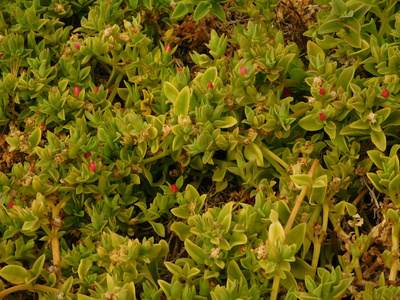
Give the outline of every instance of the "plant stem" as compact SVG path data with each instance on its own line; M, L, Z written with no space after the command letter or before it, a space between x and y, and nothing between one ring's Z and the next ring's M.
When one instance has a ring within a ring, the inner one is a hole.
M276 300L278 296L280 280L280 278L277 274L276 276L275 274L272 287L270 300Z
M268 157L265 158L270 162L272 162L267 158L269 158L274 161L277 162L286 170L289 168L289 165L285 162L278 156L266 147L265 146L261 148L261 149L264 155Z
M12 293L25 290L32 290L48 292L52 292L57 294L61 291L59 289L46 286L42 285L34 284L36 285L28 284L20 284L7 289L0 292L0 298L1 298Z
M320 236L318 237L314 243L314 249L312 261L312 267L314 271L314 276L315 276L318 265L319 260L321 251L322 241L325 239L328 225L329 209L329 204L325 201L323 205L323 215L322 232Z
M166 156L170 155L170 151L168 150L166 150L166 151L160 154L156 155L152 157L147 158L142 161L143 164L147 164L151 162L155 161Z
M52 228L52 235L51 240L53 259L53 264L60 268L57 273L57 279L61 279L60 255L60 246L58 236L57 234L60 227L53 223ZM52 219L55 220L59 220L59 208L60 207L56 206L53 208L52 215Z
M287 235L290 231L302 202L306 195L308 188L308 186L304 186L301 191L300 195L299 195L293 208L287 223L285 227L285 234ZM319 159L315 159L308 173L308 175L312 177L313 174L315 170L319 163Z
M362 281L363 279L362 271L360 265L358 256L355 260L355 263L354 267L356 275L358 281Z
M124 75L123 73L120 73L117 78L113 86L113 88L110 96L108 100L111 104L113 100L114 100L115 96L117 93L119 86L120 83Z
M398 271L399 247L399 237L400 225L396 224L393 224L392 231L392 250L393 262L390 271L389 277L389 281L393 281L392 282L396 281Z

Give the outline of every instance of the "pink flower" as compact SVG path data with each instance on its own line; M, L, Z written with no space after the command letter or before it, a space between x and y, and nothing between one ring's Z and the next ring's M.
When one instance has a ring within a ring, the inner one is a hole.
M247 68L246 68L242 66L240 68L241 75L243 76L247 75L248 71Z
M209 89L213 89L214 87L211 81L208 83L207 89L208 88Z
M326 92L324 88L320 88L319 93L319 94L323 96L327 93Z
M15 205L16 204L12 201L10 201L9 200L8 205L11 210Z
M326 115L323 113L319 113L319 117L321 121L325 121L326 119Z
M183 70L184 69L180 67L176 70L179 72L182 72Z
M97 86L95 87L93 92L96 94L98 93L99 89Z
M133 34L136 34L137 32L137 31L134 27L132 30Z
M177 193L179 190L177 186L175 185L177 184L172 184L170 188L173 193Z
M227 60L227 56L224 56L223 59L226 60Z
M80 50L81 46L79 43L75 43L74 46L78 51Z
M165 47L165 51L168 53L171 52L172 49L170 45L168 45Z
M81 91L81 88L77 87L74 87L73 92L76 97L78 97Z
M31 166L29 166L28 169L29 172L34 173L35 173L35 171L33 167Z
M291 94L291 90L289 89L285 89L283 90L283 94L285 97L289 97Z
M83 157L88 158L92 156L91 152L88 152L83 155L85 156Z
M381 92L382 97L387 98L389 95L389 91L385 88L382 92L382 94Z
M89 165L89 171L94 172L97 170L97 167L95 163L94 162L90 162Z

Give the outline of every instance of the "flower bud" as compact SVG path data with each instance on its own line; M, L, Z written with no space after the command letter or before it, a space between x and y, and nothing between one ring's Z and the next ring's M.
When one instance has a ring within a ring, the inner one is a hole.
M136 28L133 28L132 30L133 34L136 34L137 32Z
M99 89L97 86L95 87L93 92L96 94L98 93Z
M183 70L184 69L180 67L176 70L179 72L182 72Z
M224 56L223 59L226 60L227 60L227 56Z
M92 156L91 152L88 152L83 155L85 156L83 157L88 158Z
M35 171L33 167L31 165L28 169L29 172L34 173L35 173Z
M76 97L78 97L81 91L82 90L78 87L74 87L73 92Z
M74 45L74 49L75 48L79 51L81 47L82 46L78 43L75 43Z
M389 91L385 88L382 92L382 94L381 92L382 97L387 98L389 95Z
M326 115L323 113L319 113L319 117L321 121L325 121L326 119Z
M15 205L16 204L12 201L10 201L9 200L8 205L11 210Z
M247 75L248 71L247 68L246 68L242 66L240 68L241 75L243 76Z
M168 45L165 47L165 51L168 53L171 52L172 49L170 45Z
M327 93L326 92L324 88L320 88L319 93L319 94L323 96Z
M214 87L211 81L208 83L207 89L208 88L209 89L213 89Z
M179 190L177 186L175 185L177 184L172 184L170 188L173 193L177 193Z
M289 97L291 94L291 90L289 89L285 89L283 90L283 94L285 97Z
M89 171L94 172L97 170L97 167L95 163L94 162L90 162L89 165Z

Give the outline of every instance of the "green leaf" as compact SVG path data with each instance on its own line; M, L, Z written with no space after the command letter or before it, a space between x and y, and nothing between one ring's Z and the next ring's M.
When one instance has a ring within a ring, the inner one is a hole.
M258 164L256 165L260 167L264 166L263 155L261 150L258 145L254 143L250 143L244 150L244 156L250 161L254 161Z
M39 144L41 137L41 130L38 126L31 134L29 138L28 139L29 144L30 142L31 147L35 147Z
M74 279L73 276L70 276L63 284L60 290L60 292L63 292L65 296L66 295L70 292L70 291L73 284Z
M221 117L221 118L213 122L214 127L217 128L229 128L237 124L237 119L231 116L224 116L226 117Z
M307 263L303 260L297 257L296 258L295 262L291 263L291 272L294 276L295 278L303 280L307 277L305 276L312 276L312 278L315 274L314 269Z
M28 271L24 268L20 266L14 265L7 265L0 270L0 276L9 282L13 284L21 284L25 283L25 279L29 276Z
M322 122L317 122L314 114L310 114L304 117L299 121L299 125L304 129L308 131L316 131L320 130L324 127L324 123Z
M303 241L306 235L306 223L302 223L291 229L291 230L286 238L286 243L290 245L295 244L296 244L296 251L297 253L303 243Z
M245 276L243 274L241 270L236 261L232 260L231 260L227 267L227 273L228 279L235 280L237 280L239 283L242 279L244 281L242 282L247 282L247 280Z
M176 99L178 98L179 92L175 87L174 85L173 85L169 82L165 82L164 84L163 91L168 100L169 100L173 103L175 103Z
M182 222L174 222L171 226L171 230L175 232L177 234L181 241L184 241L189 238L193 235L190 231L190 229L191 227L187 225Z
M211 7L210 13L211 13L218 17L222 22L227 22L225 12L221 6L217 3L213 2L212 5L212 9Z
M339 15L343 15L347 12L347 8L346 3L342 0L333 0L332 2L332 6L334 14Z
M325 54L323 50L315 43L311 41L310 40L307 44L307 52L309 57L312 58L318 58L318 56L320 60L323 61L325 60Z
M311 186L313 182L312 177L306 174L301 174L299 175L291 175L290 177L292 181L296 184L300 186Z
M217 78L218 74L217 68L213 67L212 67L208 69L207 69L203 75L201 79L203 83L203 84L207 85L210 82L215 82Z
M210 11L212 7L212 5L204 1L205 2L202 2L198 5L197 6L194 13L193 18L194 21L198 21L207 15Z
M375 146L381 151L385 151L386 147L386 138L385 134L381 131L371 131L371 139Z
M171 15L171 19L179 19L186 15L190 11L189 6L183 3L179 3L175 8L173 14Z
M189 86L185 86L180 92L175 103L174 102L173 112L175 116L181 116L179 115L187 116L187 115L189 111L191 94Z
M191 241L190 240L186 240L184 243L187 252L194 261L199 265L204 265L206 260L208 257L204 250L195 244Z
M165 228L163 224L152 221L149 221L149 222L157 234L162 237L165 237Z
M351 67L348 67L342 71L337 80L336 86L338 87L342 86L345 91L347 91L348 87L352 80L354 76L355 71L355 67L353 66L349 66Z

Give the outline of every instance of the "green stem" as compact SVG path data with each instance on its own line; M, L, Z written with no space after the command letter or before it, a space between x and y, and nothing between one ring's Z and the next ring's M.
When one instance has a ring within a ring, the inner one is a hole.
M308 186L304 186L301 191L300 194L297 199L291 213L287 223L286 222L285 231L286 236L290 231L302 202L306 195L307 194ZM319 159L315 159L308 173L309 176L312 177L315 170L319 163Z
M329 204L325 201L323 205L323 214L322 231L321 235L318 237L314 243L314 249L312 261L312 267L314 271L314 276L315 276L318 265L318 264L320 257L322 242L325 238L327 230L329 217Z
M277 274L276 276L275 274L272 287L270 300L276 300L278 296L280 280L280 278Z
M111 59L106 59L105 57L101 56L95 56L94 58L98 61L105 63L112 66L115 69L121 73L126 74L126 71L124 69L117 65L118 64Z
M389 277L389 281L395 282L397 278L399 254L399 235L400 227L398 224L394 224L392 230L392 250L393 262L390 271Z
M162 158L170 155L170 151L168 150L166 150L166 151L160 154L147 158L142 161L143 164L147 164Z
M115 96L117 93L119 86L120 83L124 75L123 73L120 73L117 78L114 85L110 96L108 100L111 104L112 103L115 97Z
M59 289L46 286L42 285L34 284L36 285L28 284L20 284L7 289L0 292L0 298L1 298L7 295L20 291L27 290L31 290L48 292L52 292L56 294L57 294L61 291Z
M362 281L363 279L362 271L360 265L358 256L355 260L354 268L355 270L356 276L358 281Z
M263 153L265 158L272 164L272 162L270 161L277 162L286 170L289 168L289 165L285 162L278 156L266 147L264 145L261 149Z

